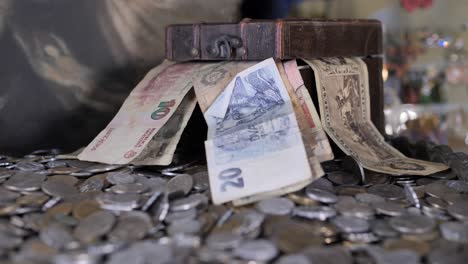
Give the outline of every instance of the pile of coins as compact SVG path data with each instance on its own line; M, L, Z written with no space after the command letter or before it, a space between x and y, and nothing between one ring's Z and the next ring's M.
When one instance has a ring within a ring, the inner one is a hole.
M394 176L365 170L350 157L322 163L326 175L299 191L281 197L269 198L247 206L213 205L210 200L207 166L198 161L164 167L110 165L60 158L55 150L38 151L22 158L0 157L0 252L2 263L44 263L77 264L106 263L110 264L181 263L265 263L288 264L319 263L466 263L468 256L468 183L462 175L467 172L455 170L468 164L468 157L459 153L447 152L447 147L433 146L434 153L426 159L442 159L453 169L426 177Z

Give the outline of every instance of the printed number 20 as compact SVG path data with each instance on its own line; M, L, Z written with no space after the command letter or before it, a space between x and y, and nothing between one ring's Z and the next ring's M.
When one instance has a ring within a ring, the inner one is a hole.
M221 189L222 193L226 191L228 186L230 186L236 188L243 188L244 186L244 181L242 177L240 176L242 172L241 169L237 168L228 168L230 169L223 170L218 176L218 177L222 182Z

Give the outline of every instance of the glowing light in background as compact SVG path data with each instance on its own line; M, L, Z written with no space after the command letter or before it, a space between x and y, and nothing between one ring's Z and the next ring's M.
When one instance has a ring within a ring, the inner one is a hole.
M388 79L388 74L389 76L388 70L386 64L383 65L382 73L382 77L384 82Z

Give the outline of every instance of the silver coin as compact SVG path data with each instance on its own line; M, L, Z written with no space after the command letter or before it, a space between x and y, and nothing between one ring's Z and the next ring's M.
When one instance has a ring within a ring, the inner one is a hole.
M368 188L368 193L375 194L387 199L392 200L400 199L405 197L404 192L402 188L395 185L387 184L377 184Z
M376 235L371 232L365 232L363 233L347 233L343 234L344 239L351 242L360 243L364 243L368 244L373 243L379 241L379 239Z
M99 204L101 208L110 210L123 211L130 211L138 207L140 197L136 194L116 194L106 193L96 196L96 200Z
M107 172L119 169L123 167L123 165L111 164L97 164L88 167L84 169L85 172L89 172L95 174L100 173Z
M380 219L376 219L371 222L371 231L380 237L389 238L391 238L399 236L399 234L396 230L392 228L388 222L388 221Z
M133 193L135 194L139 194L143 193L148 190L148 187L140 183L123 183L115 185L109 189L114 193L119 194L129 194Z
M385 201L386 200L382 197L378 195L369 193L359 193L355 195L356 200L363 203L370 204L381 202Z
M438 198L443 198L443 197L445 194L453 192L453 190L446 185L444 181L437 181L432 183L424 186L426 187L424 188L427 195L432 196Z
M170 210L174 211L178 211L189 210L189 209L199 207L199 206L208 204L208 198L204 194L196 193L184 198L181 198L173 201L170 205Z
M185 196L186 195L190 192L193 186L193 180L190 174L181 174L174 177L168 181L166 186L168 194L180 194Z
M355 203L350 203L345 206L343 206L343 204L339 204L341 205L335 207L340 213L341 215L346 216L362 218L366 219L370 219L374 218L375 213L373 208L370 205L362 203L357 202Z
M198 211L194 208L191 209L182 211L173 211L168 213L164 220L165 223L171 223L177 221L189 219L194 219L197 217L198 213Z
M79 191L82 192L91 192L100 191L104 188L105 184L103 178L98 175L97 175L87 179L78 186Z
M337 201L337 197L336 195L332 193L321 189L313 188L313 186L308 186L305 190L305 194L310 198L317 201L324 203L330 204L331 203L336 203Z
M399 216L405 213L405 208L398 204L393 202L388 201L384 201L382 202L374 203L373 206L378 214L380 214L390 216Z
M468 223L452 222L445 222L440 224L440 230L442 235L446 240L461 243L468 243Z
M260 240L248 241L243 243L238 247L234 249L234 255L243 259L248 260L258 261L262 261L266 262L272 260L278 254L278 250L276 246L271 241L262 239Z
M406 234L420 234L427 233L433 230L436 226L436 222L432 219L426 216L413 214L406 214L391 218L389 222L393 228L401 233Z
M200 231L202 227L202 223L199 221L195 219L184 219L182 220L174 221L170 223L170 224L167 228L167 233L172 236L179 234L198 234Z
M45 166L43 164L36 162L28 161L24 161L22 162L16 163L15 168L18 170L28 172L33 172L38 171L45 170Z
M332 223L336 225L342 232L347 233L359 233L368 231L370 227L369 222L361 218L354 217L348 216L338 216L333 219L332 218Z
M109 241L118 242L130 242L139 240L146 236L150 229L152 225L151 220L147 213L136 211L122 213L119 217L116 225L112 231L108 235Z
M343 171L333 171L335 172L328 173L326 176L329 180L335 184L340 185L355 185L359 183L360 181L360 177L351 173Z
M209 183L209 179L208 172L206 171L201 171L192 175L192 176L194 183L194 189L198 191L203 191L208 190L210 186Z
M14 192L6 189L2 187L0 187L0 203L9 202L13 201L20 197L21 196L18 192Z
M107 211L97 211L80 221L79 225L74 229L74 236L81 242L87 244L97 240L100 237L108 233L114 225L116 220L115 216L111 213Z
M55 255L53 259L53 263L56 264L95 264L100 263L100 259L99 256L89 254L82 252L70 252L66 253L63 253Z
M71 248L77 245L76 241L71 233L70 229L62 225L56 224L52 224L41 230L39 237L44 243L54 248L58 249Z
M323 221L324 221L335 216L336 216L336 210L331 207L325 206L298 206L293 209L293 215L309 219L317 219Z
M43 181L45 180L46 176L32 172L20 172L18 171L6 181L4 182L3 186L7 189L15 191L34 191L39 190L41 186Z
M468 202L466 201L458 201L448 206L447 209L448 213L455 218L461 221L468 221Z
M132 175L128 173L122 172L112 172L114 173L109 173L106 177L106 179L109 183L114 184L127 184L134 183L135 181L135 177Z
M406 199L413 205L417 208L421 208L421 204L419 198L420 198L416 192L414 187L413 187L409 185L405 185L404 187L404 191Z
M239 246L243 241L243 237L239 234L237 234L229 232L217 232L212 234L211 234L207 237L206 242L207 247L211 249L218 250L226 250L235 248Z
M78 190L74 187L61 181L54 180L50 181L49 180L42 183L41 188L43 192L51 196L58 197L66 197L72 195L78 194Z
M446 185L450 188L461 194L468 194L468 182L463 181L459 180L451 180L446 182Z
M279 258L275 263L276 264L312 264L306 256L302 254L293 254L289 255L285 255Z
M437 208L437 209L446 210L449 204L442 199L434 197L426 197L425 201L431 206Z
M265 214L276 215L285 215L290 214L294 207L294 203L290 200L286 198L276 197L275 198L271 198L267 199L261 201L256 204L256 208L261 212Z

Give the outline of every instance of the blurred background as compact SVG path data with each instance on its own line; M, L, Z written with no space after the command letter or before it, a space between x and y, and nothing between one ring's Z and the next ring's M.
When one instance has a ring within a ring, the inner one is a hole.
M385 99L386 133L391 136L404 135L415 141L422 139L449 145L455 150L468 152L468 68L465 42L468 46L468 0L449 1L443 0L217 0L78 0L0 0L0 57L4 63L0 66L0 153L21 155L42 148L58 147L68 152L87 144L106 126L131 90L147 71L162 61L164 53L164 29L166 25L176 23L211 22L238 22L242 17L259 18L373 18L381 20L384 26L385 65L382 74L385 81Z

